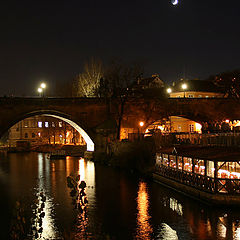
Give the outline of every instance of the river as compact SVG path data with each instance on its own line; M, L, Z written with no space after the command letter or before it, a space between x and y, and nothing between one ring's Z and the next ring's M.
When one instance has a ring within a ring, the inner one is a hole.
M186 239L240 239L240 210L210 207L182 195L157 183L144 180L133 174L121 170L99 165L81 158L69 157L65 160L49 160L47 154L37 153L12 153L7 155L0 154L0 191L1 195L0 202L2 210L0 215L1 221L0 240L9 239L9 231L13 217L14 206L16 201L21 202L27 222L35 218L32 209L33 203L41 191L46 197L46 203L44 209L45 215L43 219L43 231L41 239L134 239L142 240L153 239L175 240ZM87 185L86 192L88 200L86 216L81 219L81 214L75 210L71 202L70 191L67 186L66 179L72 172L76 174L80 174L81 180L85 180Z

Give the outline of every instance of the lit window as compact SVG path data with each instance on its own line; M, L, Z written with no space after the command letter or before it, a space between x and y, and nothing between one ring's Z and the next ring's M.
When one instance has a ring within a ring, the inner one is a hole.
M209 96L206 96L207 99Z
M41 135L40 131L38 134L39 138Z
M45 122L45 127L48 128L49 126L48 122Z
M190 131L190 132L194 132L194 125L192 124L189 125Z
M26 119L24 122L24 127L28 127L28 121Z
M38 122L38 127L41 128L42 128L42 122Z
M202 95L200 95L197 97L202 98Z
M182 129L180 125L178 125L178 132L181 132Z
M62 122L59 122L59 127L62 127Z
M52 123L52 127L55 127L55 123L53 121Z

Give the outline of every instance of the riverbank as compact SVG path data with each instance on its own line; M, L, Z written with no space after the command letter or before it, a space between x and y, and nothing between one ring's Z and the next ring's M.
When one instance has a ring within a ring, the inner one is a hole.
M86 146L84 145L63 145L57 144L53 145L45 144L44 145L40 145L25 147L10 147L12 148L7 147L6 146L5 151L12 153L21 152L35 152L50 153L56 151L63 151L65 152L67 156L84 157L84 153L86 150Z
M153 171L155 163L155 145L153 141L149 139L138 140L140 141L128 142L121 142L117 141L112 143L108 145L106 152L100 152L96 151L93 155L93 161L97 162L113 167L125 169L129 171L136 171L140 173L145 176L150 176Z

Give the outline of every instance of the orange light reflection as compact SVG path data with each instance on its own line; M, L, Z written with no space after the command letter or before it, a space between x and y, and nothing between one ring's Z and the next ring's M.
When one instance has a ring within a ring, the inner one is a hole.
M138 211L137 218L137 226L136 239L151 239L151 235L153 231L152 227L149 221L150 220L149 209L149 195L148 197L147 187L145 182L140 182L139 184L139 188L137 200L137 207Z

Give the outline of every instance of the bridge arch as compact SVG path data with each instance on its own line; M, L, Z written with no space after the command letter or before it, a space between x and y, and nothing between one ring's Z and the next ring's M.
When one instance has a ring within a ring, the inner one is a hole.
M79 133L84 139L87 145L87 151L94 151L95 147L94 143L92 139L87 132L87 130L80 124L76 121L73 120L70 115L60 112L52 110L38 110L40 111L35 111L28 113L25 114L19 117L12 122L8 128L8 129L18 122L27 118L35 116L44 116L53 117L61 120L69 124L70 125L79 132Z
M171 115L173 116L166 117L155 121L151 123L146 126L146 136L147 136L153 132L155 131L159 131L163 133L180 132L196 132L201 133L202 125L203 124L199 121L196 121L191 118L185 116L177 115Z

